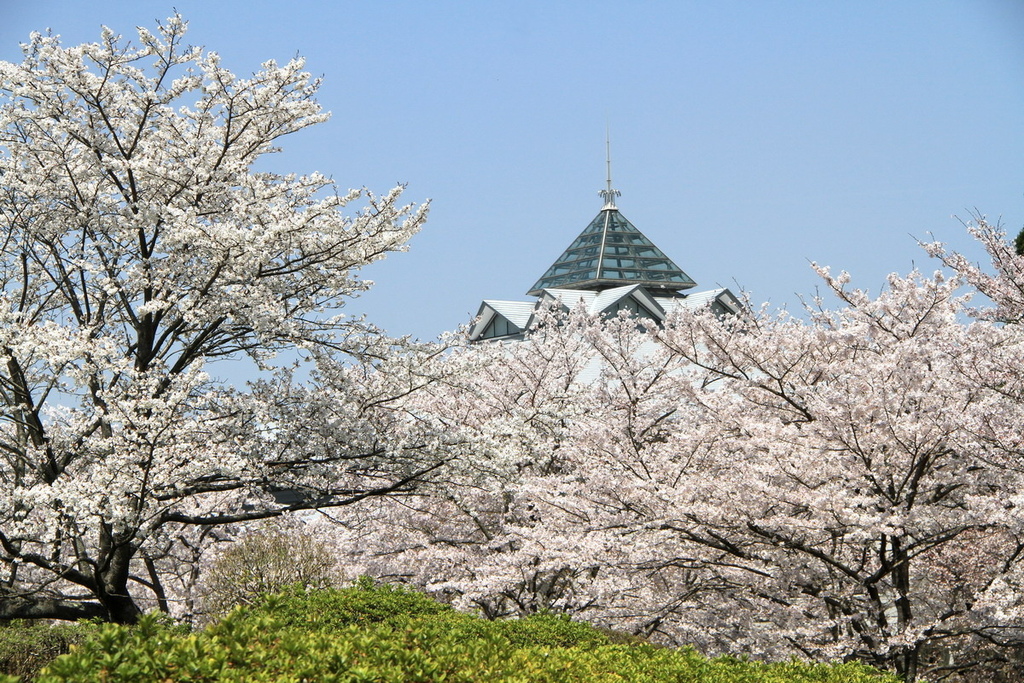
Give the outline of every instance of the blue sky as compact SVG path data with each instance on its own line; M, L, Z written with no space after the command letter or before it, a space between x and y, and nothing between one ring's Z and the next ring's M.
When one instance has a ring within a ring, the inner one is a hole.
M325 77L320 100L334 118L285 141L286 151L271 161L276 171L327 172L345 188L365 186L381 192L402 181L411 200L433 199L430 219L410 249L364 271L376 287L349 306L392 333L428 338L470 319L482 299L526 299L524 293L598 212L603 184L606 124L611 130L614 181L621 211L705 289L720 285L749 290L754 300L798 309L798 294L812 293L817 285L809 260L851 271L855 283L877 292L888 272L935 268L912 239L930 234L980 258L956 218L976 209L1016 232L1024 225L1024 6L1019 0L800 2L555 2L416 2L114 1L0 0L0 59L17 60L29 31L50 28L71 45L97 39L101 23L127 35L178 10L190 21L190 42L218 51L229 68L247 74L267 59L305 55L310 70Z

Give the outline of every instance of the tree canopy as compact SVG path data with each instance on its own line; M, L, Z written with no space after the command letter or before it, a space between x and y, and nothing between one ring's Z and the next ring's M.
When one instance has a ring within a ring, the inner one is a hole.
M444 415L472 446L473 461L462 466L462 487L425 488L413 499L381 502L357 533L359 545L343 540L353 570L411 581L495 616L560 610L675 644L762 657L858 658L898 672L908 680L982 667L1016 667L1024 644L1024 537L1021 499L1024 449L1024 336L1019 325L1000 321L1019 320L1023 257L1015 255L1004 232L982 220L971 227L993 256L992 274L938 244L925 245L957 272L892 276L883 292L873 294L851 287L849 274L817 269L837 305L813 300L802 317L749 308L744 315L719 317L709 310L676 309L661 327L622 315L608 319L569 308L553 311L521 344L470 346L445 361L468 368L459 383L433 387L414 397L422 413ZM970 309L968 283L991 295L993 307Z
M135 43L105 28L99 42L65 48L55 35L32 34L21 64L0 62L0 564L0 618L93 616L131 622L140 611L136 591L166 601L158 565L187 533L182 529L271 516L288 509L337 505L408 485L434 465L384 446L378 430L395 431L394 416L382 411L388 391L370 369L346 369L354 390L319 421L320 433L292 429L301 388L286 375L269 376L254 391L235 391L211 380L209 362L247 357L265 372L277 352L291 350L330 366L335 355L350 353L376 363L395 343L338 314L346 299L365 288L357 269L403 247L425 219L426 206L401 205L401 187L379 196L365 190L341 191L321 173L281 175L254 168L285 136L328 120L315 99L319 82L304 71L303 59L267 63L246 79L223 68L216 53L185 45L186 21L175 15L152 31L140 27Z

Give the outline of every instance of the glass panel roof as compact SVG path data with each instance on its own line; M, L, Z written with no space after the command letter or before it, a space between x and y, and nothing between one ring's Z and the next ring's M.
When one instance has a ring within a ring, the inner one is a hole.
M527 294L534 296L539 295L543 289L558 288L598 290L632 284L642 284L673 291L677 291L693 287L696 283L614 208L606 208L585 228L569 247L535 284Z

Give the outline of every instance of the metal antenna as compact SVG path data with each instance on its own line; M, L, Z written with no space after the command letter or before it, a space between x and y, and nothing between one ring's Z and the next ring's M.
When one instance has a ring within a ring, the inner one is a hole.
M616 209L615 198L621 196L621 192L612 188L611 167L610 140L610 132L609 127L606 127L606 162L607 172L606 189L599 191L599 195L603 197L605 203L601 210L609 210Z

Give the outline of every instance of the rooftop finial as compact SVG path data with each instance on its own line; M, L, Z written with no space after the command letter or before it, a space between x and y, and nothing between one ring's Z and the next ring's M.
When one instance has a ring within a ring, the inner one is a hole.
M621 196L621 192L612 188L611 169L610 140L610 131L606 127L606 155L607 177L606 189L599 191L599 195L603 197L605 203L601 210L612 210L617 208L615 204L615 198Z

